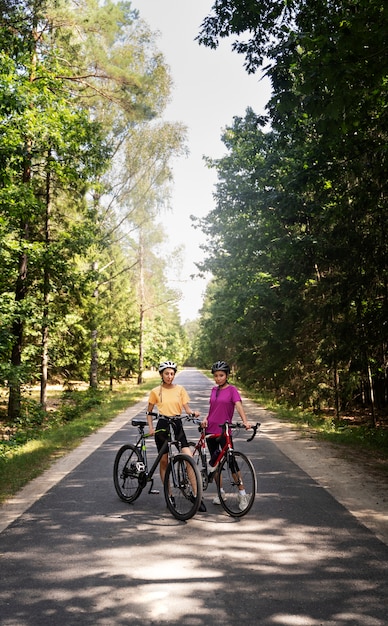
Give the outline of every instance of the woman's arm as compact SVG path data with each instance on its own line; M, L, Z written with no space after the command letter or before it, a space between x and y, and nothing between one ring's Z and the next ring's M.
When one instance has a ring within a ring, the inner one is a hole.
M235 407L239 415L243 422L245 427L247 430L251 428L251 424L249 422L247 418L241 401L237 401L235 404Z
M150 435L154 434L155 430L153 424L153 416L147 414L147 420L149 429L149 433ZM149 402L148 405L147 413L148 413L152 412L155 405Z
M200 414L200 412L196 411L192 411L188 403L187 403L183 404L183 406L184 410L185 408L186 414L192 414L196 417L198 417Z

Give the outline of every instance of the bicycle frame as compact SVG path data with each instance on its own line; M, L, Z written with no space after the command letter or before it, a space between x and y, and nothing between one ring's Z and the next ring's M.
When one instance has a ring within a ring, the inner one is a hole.
M164 495L167 507L177 520L186 521L195 515L201 509L202 497L202 486L200 474L190 454L181 453L182 446L179 441L180 433L174 426L172 418L162 430L167 433L167 437L164 441L151 467L148 467L148 461L146 440L151 435L145 434L144 429L148 425L146 419L134 418L131 424L138 428L139 436L134 444L130 443L122 445L116 454L113 467L113 478L115 489L120 499L128 503L135 502L149 482L151 483L149 493L160 493L153 489L153 475L164 454L169 458L162 480ZM151 412L152 417L166 417ZM181 415L172 417L181 419ZM176 447L177 453L172 449Z
M243 424L226 422L219 425L222 429L222 434L210 434L206 435L204 426L199 426L200 433L200 437L195 446L195 448L200 454L201 450L206 450L206 439L219 439L224 436L226 437L226 442L222 449L221 449L214 465L216 466L222 459L224 455L226 455L228 450L233 449L233 442L231 432L232 429L245 428ZM253 427L253 434L246 440L249 442L253 440L256 435L257 431L261 424L257 422ZM200 420L194 419L187 416L186 419L195 423L201 424Z
M153 484L153 476L159 464L162 457L167 453L170 460L173 456L172 447L175 445L179 453L181 450L181 444L172 438L173 432L172 425L169 423L169 438L163 445L152 465L151 468L148 468L148 461L146 441L151 435L144 433L144 429L147 425L147 421L140 418L136 418L132 420L132 425L137 427L140 434L138 439L134 445L136 448L140 450L140 454L144 465L144 471L146 478L143 487L149 482L151 483L148 494L152 492ZM176 482L175 472L173 472L174 480Z

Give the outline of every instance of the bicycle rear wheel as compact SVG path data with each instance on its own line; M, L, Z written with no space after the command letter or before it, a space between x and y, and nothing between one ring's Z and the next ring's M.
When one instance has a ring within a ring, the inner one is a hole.
M209 482L208 477L206 458L206 454L204 452L200 452L196 447L196 443L192 442L189 442L188 445L191 451L194 462L196 463L202 480L202 484L203 492L207 490Z
M169 510L175 518L181 521L185 521L193 517L197 512L201 503L202 497L202 481L196 464L190 456L183 454L178 454L172 458L167 467L164 479L164 492L167 506Z
M233 517L241 517L247 514L254 502L257 488L255 471L252 462L242 453L234 450L230 450L220 463L218 474L216 478L218 494L221 504L226 512ZM247 496L242 496L239 488L243 485ZM221 492L221 486L224 491L224 493Z
M120 499L128 503L135 501L139 496L142 490L142 487L139 482L139 476L144 475L145 469L139 450L134 446L130 444L125 444L118 451L115 458L113 472L114 485L117 493Z

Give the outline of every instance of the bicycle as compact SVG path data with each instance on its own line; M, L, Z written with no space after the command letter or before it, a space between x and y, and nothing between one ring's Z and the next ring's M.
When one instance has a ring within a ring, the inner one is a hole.
M234 429L244 428L243 424L237 423L226 423L221 425L222 435L206 434L200 420L187 417L187 419L199 425L200 438L197 442L189 442L193 457L202 479L202 487L204 491L208 488L208 484L215 479L219 500L225 511L232 517L241 517L247 514L253 505L255 499L257 488L256 474L252 463L246 455L234 449L231 432ZM223 436L226 442L214 460L214 469L210 474L208 470L206 448L206 438L222 439ZM253 440L261 423L256 423L253 427L253 434L247 439L248 443ZM244 499L239 496L239 490L244 487L247 495Z
M153 489L153 476L163 455L168 453L168 461L163 486L166 503L169 510L175 518L181 521L185 521L193 517L199 509L202 499L202 483L196 463L190 456L180 452L181 446L179 442L175 440L172 424L172 419L181 419L181 416L174 416L169 423L169 437L162 447L150 469L148 464L146 440L150 435L144 432L147 422L144 418L133 418L131 424L138 429L139 436L135 444L124 444L118 451L115 458L113 470L114 485L119 498L128 503L134 502L150 482L150 488L148 493L160 493ZM164 416L154 413L148 413L155 418Z

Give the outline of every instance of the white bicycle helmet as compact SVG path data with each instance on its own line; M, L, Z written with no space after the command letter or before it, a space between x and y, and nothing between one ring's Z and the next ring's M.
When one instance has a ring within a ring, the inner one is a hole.
M175 372L176 374L177 370L177 366L174 362L169 360L162 363L160 365L158 370L160 374L166 369L169 368L173 369Z

